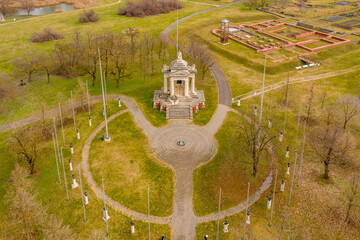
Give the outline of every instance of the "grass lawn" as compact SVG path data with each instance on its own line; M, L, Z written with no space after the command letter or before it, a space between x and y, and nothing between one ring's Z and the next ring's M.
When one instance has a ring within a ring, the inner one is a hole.
M125 113L109 123L110 134L112 138L110 144L100 140L100 136L103 132L99 133L92 143L89 157L91 170L95 180L100 187L102 177L108 182L106 186L108 196L129 208L147 214L147 187L150 187L150 210L152 215L161 216L167 216L171 215L173 206L173 193L174 182L172 170L156 159L153 152L150 149L149 143L146 137L142 132L135 124L129 113Z
M271 163L267 161L268 157L264 155L258 166L257 178L252 178L252 165L243 162L250 160L244 156L245 154L241 152L238 134L236 131L238 125L243 123L241 117L234 113L230 112L227 117L223 125L217 133L216 137L219 147L218 152L212 161L200 167L194 171L194 196L195 212L199 215L205 215L211 213L216 212L218 201L219 188L221 188L223 197L222 204L222 209L226 209L246 200L247 182L250 181L252 186L251 194L260 186L265 178L268 174Z
M41 144L38 149L39 155L36 168L37 172L35 176L35 188L38 195L38 199L47 210L47 212L62 218L65 224L69 225L74 232L82 239L87 239L93 230L98 229L105 231L105 224L101 219L103 215L102 209L103 205L103 201L97 198L88 185L83 175L83 189L87 191L89 195L89 205L86 205L87 222L83 222L83 215L80 190L79 188L71 189L71 173L75 175L79 184L78 165L81 160L81 153L83 145L87 138L96 126L103 121L102 110L102 104L98 103L92 107L92 121L93 127L88 127L88 118L87 107L76 115L76 121L81 134L81 139L77 140L76 135L74 131L71 112L63 113L65 125L65 136L64 159L67 176L67 180L70 200L66 200L65 190L62 171L60 171L62 183L58 183L57 171L54 156L54 152L52 140ZM136 234L131 236L130 229L130 218L116 212L110 207L108 212L111 217L109 221L109 231L112 237L116 239L147 239L147 223L140 222L136 221ZM0 133L1 145L0 152L2 169L0 181L0 192L4 193L6 190L11 170L13 169L16 158L5 150L8 133ZM170 236L170 227L166 225L151 224L153 238L163 235ZM121 110L126 106L119 108L116 101L108 101L108 114L109 116ZM70 174L68 166L68 157L71 157L74 169ZM1 216L7 212L2 209L4 209L4 198L0 199ZM75 155L70 155L69 146L70 141L74 144ZM62 137L59 125L58 126L58 134L59 144L63 145ZM111 180L105 179L105 184L109 184ZM110 125L109 130L113 131Z

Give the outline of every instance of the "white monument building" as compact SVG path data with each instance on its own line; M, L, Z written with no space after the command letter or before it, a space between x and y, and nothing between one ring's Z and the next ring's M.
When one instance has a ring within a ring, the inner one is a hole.
M179 52L176 60L172 61L170 66L164 65L162 71L164 75L164 87L160 90L155 90L153 101L153 108L159 108L161 111L166 113L166 119L193 119L193 112L197 112L199 108L205 108L205 100L204 91L195 89L195 73L197 72L195 65L189 66L187 62L183 60L181 52Z

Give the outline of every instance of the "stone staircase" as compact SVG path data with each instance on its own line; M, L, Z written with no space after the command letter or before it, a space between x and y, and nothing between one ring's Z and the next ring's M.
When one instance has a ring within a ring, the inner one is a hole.
M193 113L192 109L190 105L184 105L178 104L180 105L167 105L166 110L166 119L193 119Z

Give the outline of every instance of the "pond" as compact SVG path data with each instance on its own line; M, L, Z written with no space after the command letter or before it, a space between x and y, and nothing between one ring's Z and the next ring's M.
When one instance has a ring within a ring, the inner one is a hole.
M50 14L55 13L55 10L58 9L62 9L65 11L71 11L75 9L73 5L63 3L55 5L40 7L34 8L33 12L32 10L30 14L31 15L39 15ZM27 11L22 9L19 9L14 15L27 15Z

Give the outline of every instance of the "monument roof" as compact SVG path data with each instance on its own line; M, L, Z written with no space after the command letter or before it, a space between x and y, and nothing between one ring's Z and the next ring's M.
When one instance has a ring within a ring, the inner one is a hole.
M184 60L182 59L182 55L180 51L178 53L177 59L171 62L170 70L188 70L188 63Z

